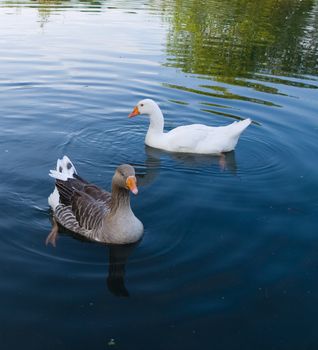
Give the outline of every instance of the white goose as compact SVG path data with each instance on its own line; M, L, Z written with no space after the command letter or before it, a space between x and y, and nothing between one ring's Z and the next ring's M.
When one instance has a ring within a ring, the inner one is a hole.
M128 114L130 118L140 114L145 114L150 116L150 125L145 140L146 145L156 148L172 152L194 153L201 154L220 154L224 152L228 152L234 150L241 133L250 125L251 121L249 118L226 126L216 127L208 126L200 124L194 124L178 127L168 132L164 132L164 117L157 103L150 99L143 99L135 107L132 113Z

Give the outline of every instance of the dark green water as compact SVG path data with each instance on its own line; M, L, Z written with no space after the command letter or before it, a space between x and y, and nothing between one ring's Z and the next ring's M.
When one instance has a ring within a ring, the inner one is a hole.
M318 2L309 0L217 1L25 1L0 2L0 210L0 337L1 349L139 349L290 350L317 349L318 295L318 216L318 143ZM65 153L71 158L81 176L107 189L116 165L128 162L136 167L141 192L132 201L133 210L145 225L145 238L135 246L111 247L82 241L65 232L60 235L56 248L44 244L51 227L47 198L55 185L47 173ZM126 117L138 100L150 97L159 103L166 117L166 130L189 122L223 126L237 119L252 118L254 122L243 134L235 151L222 158L170 154L144 147L144 138L148 125L147 118L142 116L131 120Z

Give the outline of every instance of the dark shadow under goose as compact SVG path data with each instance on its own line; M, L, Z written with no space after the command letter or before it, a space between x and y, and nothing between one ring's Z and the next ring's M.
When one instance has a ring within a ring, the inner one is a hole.
M130 255L138 243L131 243L133 244L119 245L109 245L109 263L107 281L107 286L109 291L114 295L118 297L129 297L129 292L125 284L125 271L127 260Z
M128 244L105 244L105 248L108 256L108 272L106 278L106 282L107 288L111 294L117 297L129 297L130 295L128 288L126 286L125 276L126 274L126 266L129 258L135 249L139 244L140 240L136 242ZM65 227L60 227L59 234L66 236L72 236L76 240L90 244L95 244L93 241L89 240L83 236L75 233L64 228Z
M91 240L100 242L116 244L124 244L136 242L142 237L143 231L143 225L139 219L134 215L130 205L130 201L129 192L136 194L138 193L134 168L128 164L120 165L116 170L112 180L112 193L106 192L95 185L90 183L78 176L74 166L66 155L62 159L58 159L56 169L50 171L50 176L56 179L54 192L49 196L48 201L53 211L53 227L51 232L47 238L46 243L51 243L55 246L55 242L58 232L58 223L71 231L79 234Z

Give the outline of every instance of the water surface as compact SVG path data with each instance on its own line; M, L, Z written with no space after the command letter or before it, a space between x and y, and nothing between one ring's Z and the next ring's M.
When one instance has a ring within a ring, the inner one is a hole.
M317 232L318 192L317 185L318 3L311 0L295 1L148 1L13 1L0 2L0 152L2 165L0 175L1 198L0 275L0 331L1 349L108 349L316 349L318 345L317 331ZM85 242L67 232L61 232L56 248L44 244L51 225L47 197L53 189L53 182L47 173L65 153L71 158L81 176L107 189L116 166L122 163L134 164L138 174L140 191L132 200L133 210L145 225L145 236L137 245L118 247ZM142 116L129 120L127 115L141 98L152 98L159 103L166 117L166 130L187 123L201 123L219 126L250 117L254 122L243 134L235 151L220 157L170 154L144 146L144 138L148 125L147 118Z

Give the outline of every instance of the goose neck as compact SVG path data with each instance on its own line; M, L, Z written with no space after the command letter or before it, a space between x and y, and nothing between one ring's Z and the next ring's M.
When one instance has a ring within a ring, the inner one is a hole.
M150 123L149 130L150 130L157 133L163 133L164 125L164 117L158 105L154 106L154 110L149 114L150 119Z
M117 184L113 183L112 186L112 194L110 208L110 215L113 215L118 212L124 210L130 209L130 203L129 190L126 189L117 185Z

